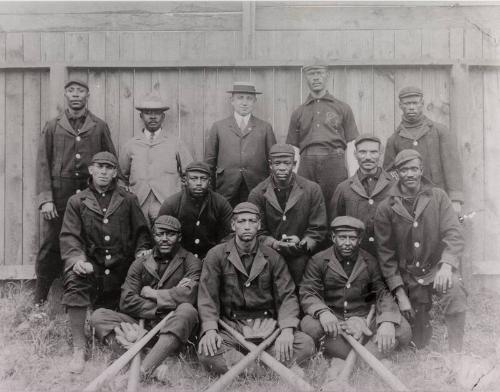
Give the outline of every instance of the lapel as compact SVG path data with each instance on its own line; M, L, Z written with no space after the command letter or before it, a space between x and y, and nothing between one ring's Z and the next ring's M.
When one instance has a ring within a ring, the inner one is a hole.
M147 257L147 258L144 262L144 267L157 281L161 280L157 272L157 265L156 261L155 261L152 253L150 253Z
M249 120L246 127L243 131L243 137L246 137L255 127L254 115L253 117L252 113L249 118Z
M85 121L81 129L80 130L79 134L82 134L89 131L90 130L96 125L96 123L93 119L91 115L90 111L88 111L87 114Z
M243 135L241 129L239 128L233 113L228 120L228 126L229 130L236 134L239 138L243 137Z
M424 136L430 129L430 125L429 120L425 117L424 117L422 125L420 127L410 128L405 128L401 122L399 126L398 127L398 132L400 136L409 139L414 140L418 140Z
M268 177L268 182L265 193L264 194L265 199L269 202L269 204L282 214L283 212L280 205L278 201L272 185L272 182L270 177ZM288 200L287 203L288 205Z
M295 176L294 183L286 204L284 213L286 214L298 201L302 196L304 192L299 184L297 176Z
M179 248L174 258L169 262L165 271L163 275L158 283L158 288L161 288L163 285L181 265L184 261L186 257L186 253L183 248Z
M262 252L259 246L255 257L253 261L248 281L253 281L262 271L268 262L267 259Z
M392 206L391 206L394 212L410 222L414 222L414 219L403 205L400 197L394 197L393 200Z
M366 198L370 198L367 194L365 189L361 183L358 176L358 175L357 171L351 178L350 185L351 189L360 196Z
M248 275L238 254L234 240L230 241L232 242L227 243L226 248L226 252L230 252L227 256L228 261L239 271L243 274L248 277Z
M64 111L60 118L59 117L58 123L61 127L70 133L74 135L77 135L77 133L72 127L70 124L65 111ZM87 117L88 119L88 114Z
M424 191L418 198L418 199L415 211L415 220L419 220L418 219L425 209L426 207L429 203L431 199L430 194L429 196L429 191Z
M348 279L348 283L352 283L367 267L363 257L361 255L359 251L358 254L357 259L350 276Z
M105 216L104 215L94 194L88 187L84 192L86 192L85 197L83 200L83 204L92 211L101 216Z
M381 172L378 180L373 191L373 193L371 196L372 198L383 191L393 180L393 177L388 173L383 170Z
M105 216L109 216L113 214L121 204L124 200L124 197L120 194L116 188L115 189L112 195L109 206L108 207Z
M349 278L345 272L341 264L336 257L332 245L332 247L328 248L330 249L330 257L328 260L328 267L334 271L334 272L348 280Z

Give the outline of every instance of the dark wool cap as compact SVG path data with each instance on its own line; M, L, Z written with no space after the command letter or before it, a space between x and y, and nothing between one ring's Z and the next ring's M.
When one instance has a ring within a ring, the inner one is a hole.
M271 148L269 154L270 157L287 156L295 156L295 151L292 145L288 144L274 144Z
M208 164L204 162L199 161L195 161L188 164L185 170L186 172L195 171L205 173L209 175L211 174L210 168Z
M377 137L370 134L362 134L356 138L354 145L356 146L360 143L364 141L372 141L381 144L381 140Z
M88 90L89 90L88 84L85 82L79 79L71 79L67 81L64 86L65 89L70 86L74 84L80 85Z
M258 207L254 204L250 202L242 202L235 206L233 210L233 215L239 214L242 213L252 213L257 215L260 216L260 211Z
M411 86L407 86L409 87L404 87L399 93L399 99L406 97L413 96L423 96L423 93L421 89L417 87Z
M114 154L111 153L107 151L103 151L97 153L92 157L91 164L98 163L106 163L116 167L118 166L118 162L117 159Z
M411 149L404 149L398 153L394 159L394 165L392 165L396 168L405 163L411 160L418 158L422 161L422 158L419 152L415 150Z
M172 216L166 215L161 215L156 218L156 219L154 223L154 227L159 228L165 229L173 231L180 232L181 230L181 224L178 219Z
M354 229L360 231L364 231L365 229L365 224L360 220L356 218L349 216L337 216L331 223L330 227L335 231L335 230L344 229Z

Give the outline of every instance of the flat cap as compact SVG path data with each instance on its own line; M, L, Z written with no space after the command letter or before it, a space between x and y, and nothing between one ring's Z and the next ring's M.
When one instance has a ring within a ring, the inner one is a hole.
M227 93L232 93L230 94L238 93L257 94L261 94L263 93L257 91L254 83L245 81L240 81L238 82L234 82L233 85L232 90L227 91Z
M254 204L250 202L243 202L236 205L233 210L233 215L243 213L252 213L257 215L260 216L260 211L258 207Z
M145 110L153 110L164 111L169 110L169 106L164 103L162 99L158 94L152 92L145 95L144 97L135 107L138 111Z
M271 148L269 154L270 157L287 156L295 156L295 151L292 145L288 144L274 144Z
M356 218L349 216L338 216L331 222L330 226L333 230L346 229L354 229L360 231L364 231L365 229L365 224L360 220Z
M397 168L398 167L403 164L411 160L418 158L422 161L422 159L421 155L418 151L411 149L404 149L398 153L394 159L394 162L393 167Z
M71 79L67 81L64 86L65 89L70 86L74 84L76 84L85 88L88 90L89 90L88 84L85 82L79 79Z
M360 143L364 141L372 141L381 144L381 140L377 137L373 135L369 134L362 134L358 136L355 141L354 144L356 146Z
M91 164L98 163L106 163L116 167L118 166L118 162L116 157L115 156L115 155L110 152L106 151L102 151L97 153L92 157Z
M317 70L321 69L325 70L328 69L328 66L322 62L318 61L311 64L305 65L301 68L304 73L311 70Z
M406 97L413 96L423 96L423 93L421 89L417 87L411 86L407 86L409 87L405 87L399 91L399 99Z
M209 175L211 174L210 166L206 163L201 161L193 161L186 166L185 171L187 172L191 171L195 171L205 173Z
M172 216L168 215L161 215L156 218L156 219L154 223L154 227L156 228L160 228L178 232L182 231L181 230L181 225L180 221L176 218Z

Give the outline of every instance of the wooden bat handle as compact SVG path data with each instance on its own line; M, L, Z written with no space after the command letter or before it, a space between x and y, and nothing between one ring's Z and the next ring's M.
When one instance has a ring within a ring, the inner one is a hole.
M129 375L127 388L127 392L137 392L140 380L140 374L141 356L140 351L134 356L129 371ZM144 329L144 319L139 319L139 326Z
M281 376L283 380L291 385L296 390L302 392L313 392L315 389L309 384L289 369L266 352L265 351L261 353L261 361L274 371ZM250 342L246 341L244 337L237 331L220 319L219 322L223 328L233 336L241 345L249 350L252 350L258 346Z

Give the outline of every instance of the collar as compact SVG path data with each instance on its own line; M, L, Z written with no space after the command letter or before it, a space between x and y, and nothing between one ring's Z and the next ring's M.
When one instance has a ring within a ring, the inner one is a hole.
M152 135L154 141L156 139L161 135L162 131L162 128L160 128L156 131L155 132L151 132L144 128L143 131L144 134L147 140L149 140L151 137Z
M389 196L401 198L415 198L423 194L428 194L432 192L433 185L426 177L422 176L421 181L421 187L417 194L413 196L414 195L408 195L402 192L399 182L399 181L395 182L390 191L389 192Z
M363 173L360 168L359 170L358 168L357 174L359 179L362 184L363 182L363 181L369 178L374 178L372 179L378 180L382 171L382 170L379 166L374 174L367 173Z
M292 188L295 182L295 174L293 171L292 174L287 185L284 187L280 187L276 182L273 175L271 174L270 176L271 182L273 189L282 190L288 190Z
M327 90L325 94L321 97L320 98L314 97L310 94L308 96L305 102L305 105L307 105L317 100L324 100L328 101L335 102L336 100Z
M155 246L152 253L154 260L158 263L166 264L167 263L173 259L174 259L178 251L179 247L179 245L169 256L165 256L161 254L157 246L155 244Z
M86 118L86 117L88 113L88 109L83 110L80 115L75 115L68 110L70 109L65 109L65 113L67 118L70 120L75 119Z
M255 257L258 247L258 242L256 239L254 246L249 252L245 252L241 247L239 247L235 237L235 241L234 241L238 254L240 257L240 258L245 255L249 255Z
M251 115L251 113L247 114L249 115L243 116L241 115L236 112L234 112L234 117L237 123L240 124L242 120L243 122L244 120L244 124L247 125Z
M341 254L334 245L333 248L335 256L340 263L343 264L350 261L355 263L358 257L359 251L359 248L351 257L347 258L341 255Z
M93 185L92 177L89 177L88 182L88 186L93 193L97 194L101 194L103 192L101 192L96 189L94 183ZM110 193L114 191L116 187L116 181L114 178L110 184L108 188L104 193Z

